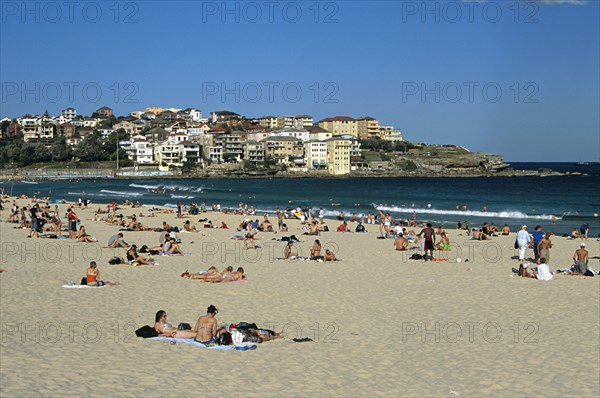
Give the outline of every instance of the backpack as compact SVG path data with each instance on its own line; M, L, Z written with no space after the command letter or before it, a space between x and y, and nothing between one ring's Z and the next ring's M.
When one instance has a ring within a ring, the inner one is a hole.
M154 328L148 325L145 325L135 331L136 336L143 338L149 338L156 337L159 335L158 334Z

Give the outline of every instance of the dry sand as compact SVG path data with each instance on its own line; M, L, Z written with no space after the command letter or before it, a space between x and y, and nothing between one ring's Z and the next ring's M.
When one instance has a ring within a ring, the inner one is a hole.
M259 233L259 250L244 252L242 242L231 240L236 230L201 229L202 233L180 234L187 257L157 257L159 265L138 267L107 264L108 258L125 250L101 249L118 228L90 220L97 205L88 210L77 211L88 232L102 243L75 243L65 240L27 238L28 232L6 223L7 210L0 214L1 264L8 272L0 274L0 396L178 396L183 395L266 396L562 396L596 397L600 394L599 313L600 277L577 277L558 274L548 282L512 277L514 235L485 242L471 242L458 231L448 231L453 247L447 262L408 261L408 254L392 250L392 240L376 240L377 226L368 225L367 234L327 232L319 237L325 248L332 248L342 262L278 261L285 243L272 240L283 234ZM287 339L261 344L257 350L222 352L135 338L134 329L145 324L152 324L156 310L166 309L170 323L195 322L211 303L219 307L218 322L247 321L286 332ZM207 269L209 265L245 267L250 281L242 284L209 284L180 278L181 272ZM120 280L120 286L97 289L67 289L60 287L71 279L81 280L90 260L97 260L103 280ZM552 237L551 270L567 267L580 242ZM157 232L125 232L126 241L151 245L158 244ZM245 217L210 213L190 218L194 224L202 216L218 224L224 219L233 228ZM140 219L144 224L159 227L163 220L181 227L172 214ZM599 242L588 240L592 268L599 269ZM302 237L298 246L306 256L314 237ZM299 221L289 221L290 233L301 237ZM311 337L315 342L293 343L292 337ZM339 221L326 222L334 231ZM127 208L122 213L141 212Z

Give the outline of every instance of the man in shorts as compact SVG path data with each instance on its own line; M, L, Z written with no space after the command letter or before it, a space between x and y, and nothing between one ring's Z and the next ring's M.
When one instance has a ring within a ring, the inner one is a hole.
M428 223L424 229L416 236L419 237L423 235L425 240L424 251L424 258L426 262L428 259L427 253L430 252L431 254L431 259L433 259L433 252L435 244L435 232L433 228L432 229L432 224Z
M585 274L588 268L589 254L585 248L586 244L581 242L580 247L581 248L576 250L573 256L573 259L575 263L575 273Z

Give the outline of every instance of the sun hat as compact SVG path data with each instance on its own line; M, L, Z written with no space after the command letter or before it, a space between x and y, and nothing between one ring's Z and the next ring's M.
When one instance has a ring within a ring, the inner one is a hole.
M586 244L585 243L581 243L580 246L581 247L586 247Z

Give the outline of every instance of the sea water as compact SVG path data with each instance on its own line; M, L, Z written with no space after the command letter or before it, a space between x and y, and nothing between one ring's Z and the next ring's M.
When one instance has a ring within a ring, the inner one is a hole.
M80 198L89 198L94 203L122 202L126 199L148 205L175 207L179 200L186 204L205 202L209 210L212 202L220 203L222 207L237 208L240 202L256 208L257 214L272 213L275 208L312 208L315 215L322 206L327 217L335 217L343 210L347 219L353 214L389 212L396 218L411 219L415 212L417 221L428 221L437 226L454 227L459 222L468 221L469 226L480 226L483 222L494 223L500 227L507 223L513 231L526 223L532 230L535 225L540 225L547 231L564 234L586 222L590 224L590 236L597 237L600 232L600 220L592 214L600 212L600 166L579 166L572 163L524 163L512 165L517 169L529 169L548 168L559 171L582 172L585 176L418 178L384 177L378 178L302 178L282 179L276 178L200 179L80 180L40 181L36 184L5 181L1 186L6 193L49 196L54 200L76 201ZM554 213L557 220L553 226L551 219Z

